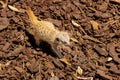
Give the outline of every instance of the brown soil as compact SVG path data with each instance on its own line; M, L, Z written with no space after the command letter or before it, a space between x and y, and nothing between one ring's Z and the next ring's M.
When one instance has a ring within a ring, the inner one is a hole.
M26 13L21 13L13 11L8 8L4 9L0 8L0 60L0 79L3 80L59 80L57 79L64 80L80 80L79 78L83 77L84 78L89 78L85 80L90 80L89 76L90 77L93 77L94 80L120 80L120 7L119 3L115 2L113 1L115 0L9 0L8 4L16 7L17 8L25 9L29 6L38 18L40 20L46 20L52 22L55 26L57 28L60 30L66 31L70 34L72 38L70 46L60 45L59 47L60 51L64 56L71 64L71 66L64 63L60 61L58 57L53 54L50 50L49 47L44 45L44 44L40 46L36 46L35 43L33 36L28 32L33 30L30 29L30 22L28 17ZM97 30L93 30L93 28L90 22L92 20L96 21L99 25ZM82 74L75 74L78 67L78 66L83 70ZM70 20L74 20L76 22L82 26L77 27L72 24ZM112 60L108 61L111 57Z

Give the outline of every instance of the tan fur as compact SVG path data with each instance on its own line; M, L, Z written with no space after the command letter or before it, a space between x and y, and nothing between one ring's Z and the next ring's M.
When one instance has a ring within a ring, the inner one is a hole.
M56 43L56 40L59 39L59 41L64 42L68 44L69 44L69 36L67 32L60 31L56 29L55 29L54 25L50 22L46 21L39 21L32 11L31 10L29 7L26 11L31 21L33 29L35 29L33 31L33 35L35 39L37 45L39 45L40 41L40 40L48 42L51 46L52 49L56 55L60 58L62 58L63 57L59 51L58 52L57 45L59 43Z
M38 26L37 25L34 25L35 26L35 36L37 36L37 38L39 38L39 40L42 40L47 42L50 43L50 42L54 42L54 40L55 40L56 36L60 32L53 27L52 23L50 23L46 21L41 21L39 23ZM36 26L37 26L37 27Z
M31 21L33 29L35 29L34 32L35 30L34 34L34 38L35 36L36 41L41 40L48 42L48 43L53 42L54 42L56 35L60 32L56 29L55 29L54 25L51 23L47 21L38 21L36 17L30 9L26 10L26 11Z
M34 35L36 42L37 43L39 43L39 40L41 40L45 41L49 43L53 42L54 44L55 39L58 38L62 40L62 39L67 41L65 42L68 43L69 43L69 39L67 37L69 37L67 33L64 35L61 34L66 32L62 32L56 29L55 29L54 25L50 22L46 21L39 21L32 11L31 10L29 7L26 11L31 21L32 25L32 27L35 29L34 32L35 30ZM67 39L64 38L66 37Z

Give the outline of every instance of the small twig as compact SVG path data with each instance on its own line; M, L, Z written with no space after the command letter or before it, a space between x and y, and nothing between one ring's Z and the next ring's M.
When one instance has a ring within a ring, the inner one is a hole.
M84 29L83 29L81 25L80 26L80 30L85 34L83 35L87 35L87 34Z
M120 5L120 0L109 0L112 2L119 3Z
M94 38L87 35L83 35L85 36L81 36L85 39L86 39L99 43L104 44L104 43Z
M105 25L110 24L111 25L115 23L119 22L119 20L113 20L109 21L103 24Z

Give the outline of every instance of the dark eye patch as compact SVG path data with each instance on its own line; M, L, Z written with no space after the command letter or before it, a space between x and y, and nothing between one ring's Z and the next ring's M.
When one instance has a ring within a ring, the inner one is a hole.
M59 42L60 40L61 39L57 38L54 40Z

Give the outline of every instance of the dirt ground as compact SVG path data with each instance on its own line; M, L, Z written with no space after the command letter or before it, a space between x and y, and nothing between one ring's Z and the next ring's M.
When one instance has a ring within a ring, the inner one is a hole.
M33 36L29 34L28 30L31 26L30 21L26 13L22 13L14 11L8 8L4 9L5 8L0 7L0 80L120 80L120 3L114 2L114 0L8 0L8 5L11 5L19 9L25 9L29 6L32 10L39 20L46 20L52 22L58 30L66 31L70 34L71 40L69 46L59 45L59 50L69 62L72 65L68 65L64 63L56 56L51 52L47 46L43 44L42 46L36 46Z

